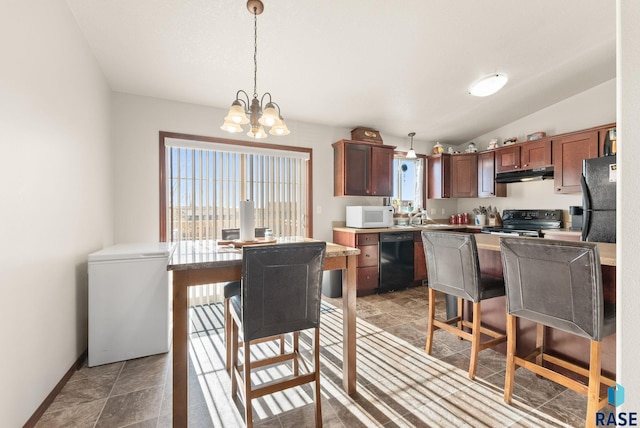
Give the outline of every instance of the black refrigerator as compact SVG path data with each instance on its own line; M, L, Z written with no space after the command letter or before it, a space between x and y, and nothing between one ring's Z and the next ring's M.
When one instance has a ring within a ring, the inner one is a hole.
M583 203L583 222L582 241L616 243L616 192L617 172L616 155L584 160L581 184Z

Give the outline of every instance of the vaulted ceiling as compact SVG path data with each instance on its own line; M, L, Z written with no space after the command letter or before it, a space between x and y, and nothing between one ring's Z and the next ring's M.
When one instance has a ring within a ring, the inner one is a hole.
M264 0L266 10L258 18L258 94L270 91L286 119L344 127L367 126L379 129L383 135L405 136L415 130L417 139L457 145L615 77L615 3L601 0L397 0ZM242 0L66 0L113 90L228 109L238 89L253 93L253 17ZM500 93L479 99L468 94L469 85L482 76L497 71L509 74L510 81Z

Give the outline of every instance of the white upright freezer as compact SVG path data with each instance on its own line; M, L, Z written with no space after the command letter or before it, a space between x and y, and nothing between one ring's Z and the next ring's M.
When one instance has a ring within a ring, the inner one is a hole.
M94 366L167 352L170 345L170 301L171 287L167 270L167 263L175 247L175 243L143 243L139 244L118 244L88 255L88 314L89 318L88 339L88 366Z

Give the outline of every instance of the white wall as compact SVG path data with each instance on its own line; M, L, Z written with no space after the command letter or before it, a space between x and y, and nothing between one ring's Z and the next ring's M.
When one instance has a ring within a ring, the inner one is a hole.
M117 93L114 97L113 108L116 174L115 183L115 241L120 242L152 241L159 239L159 132L163 131L249 141L253 141L244 134L234 135L220 130L226 110L153 98ZM314 238L332 240L332 220L345 220L345 206L350 205L369 205L381 203L381 198L371 197L333 197L333 152L332 143L344 138L350 138L350 129L302 123L287 119L287 124L292 131L290 135L283 137L270 136L263 141L265 145L276 144L313 148L313 207ZM408 141L383 136L385 144L408 148ZM230 90L230 101L233 95Z
M637 327L640 323L640 313L638 306L640 299L640 265L637 258L640 253L640 230L634 214L640 211L640 198L638 198L638 165L640 165L640 87L640 52L638 48L640 37L640 2L632 2L617 0L618 30L617 44L618 96L618 124L619 180L617 206L617 281L617 357L618 361L617 368L618 382L625 387L625 404L617 409L626 412L640 412L640 376L637 353L640 348L640 335L637 331Z
M516 136L520 142L526 140L526 135L538 131L544 131L549 135L553 135L580 130L609 123L616 122L616 78L604 83L488 133L473 139L479 150L485 150L490 140L496 138L500 142L507 138ZM507 198L459 198L453 207L450 201L429 200L427 206L440 214L443 207L447 209L447 215L463 212L471 212L472 208L490 205L498 207L500 211L507 209L561 209L565 211L565 216L568 216L568 207L572 205L582 205L581 194L555 194L553 180L547 180L539 182L513 183L507 184ZM467 143L456 148L461 151L466 150Z
M87 298L86 255L112 241L112 159L110 141L110 91L65 2L53 1L20 0L2 2L0 12L0 118L2 131L0 165L0 226L0 272L0 325L2 349L0 356L0 427L18 427L24 424L87 347Z

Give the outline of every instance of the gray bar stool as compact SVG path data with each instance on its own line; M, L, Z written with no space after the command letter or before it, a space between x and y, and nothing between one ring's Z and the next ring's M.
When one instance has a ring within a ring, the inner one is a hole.
M316 426L322 426L320 386L320 350L319 335L322 277L326 247L326 242L308 242L263 246L252 246L243 248L241 294L230 297L229 311L231 315L231 339L227 346L231 346L231 394L236 397L239 383L244 400L246 427L252 427L252 399L303 384L315 382L315 406ZM251 347L261 340L293 332L291 352L251 361ZM291 374L256 385L251 382L252 370L269 365L282 364L292 361ZM299 349L299 332L308 329L314 329L314 335L312 351L313 362L303 358ZM242 361L238 360L239 340L239 331L241 331L244 357Z
M472 343L468 378L474 379L477 365L478 352L506 341L506 337L504 333L481 326L481 301L505 295L504 281L500 278L481 274L479 264L476 242L473 234L465 233L422 230L422 237L427 263L429 298L427 341L425 350L427 354L431 353L434 331L439 328L454 334L462 339L468 340ZM435 290L458 297L458 315L446 321L435 319ZM463 299L473 303L472 322L465 321ZM491 339L481 342L481 334L489 335ZM471 332L464 331L463 327L470 328ZM451 324L457 324L456 328Z
M607 397L600 394L601 383L610 386L615 385L615 381L601 376L601 339L615 332L615 304L604 301L599 252L596 244L535 238L510 238L502 237L500 243L507 298L507 359L504 400L507 404L511 402L515 369L520 366L588 397L586 427L595 426L596 412L607 404ZM587 338L590 342L590 356L589 365L587 369L544 352L544 327L549 327ZM516 316L538 323L536 343L536 349L525 358L516 355ZM587 378L588 385L546 367L544 363L549 363Z

